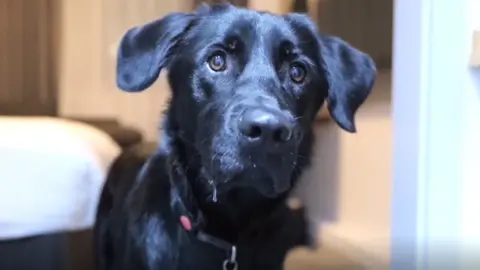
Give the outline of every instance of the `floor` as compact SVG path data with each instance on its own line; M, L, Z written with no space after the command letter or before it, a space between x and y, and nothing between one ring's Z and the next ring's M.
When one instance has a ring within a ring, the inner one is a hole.
M357 264L343 255L331 249L326 248L322 248L314 251L307 249L299 249L292 251L288 257L285 270L364 270L366 269Z

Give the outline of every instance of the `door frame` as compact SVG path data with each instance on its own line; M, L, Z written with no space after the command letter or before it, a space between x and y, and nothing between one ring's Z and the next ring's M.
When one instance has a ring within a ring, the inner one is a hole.
M472 257L467 256L480 241L478 233L473 227L480 228L479 215L474 213L480 209L480 196L472 192L480 190L478 171L480 147L480 125L474 125L475 121L480 122L480 104L479 75L469 69L468 64L472 41L472 10L480 6L476 0L399 0L395 2L394 23L393 106L394 134L394 166L393 177L391 270L413 269L424 270L432 269L472 269Z

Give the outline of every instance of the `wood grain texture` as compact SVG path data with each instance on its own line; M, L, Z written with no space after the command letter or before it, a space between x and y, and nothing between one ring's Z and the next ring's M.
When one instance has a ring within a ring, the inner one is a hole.
M56 67L55 46L56 38L55 34L56 16L55 16L58 6L57 0L0 0L0 115L55 115L57 111L57 89L55 81Z
M61 37L61 57L59 82L60 88L60 113L65 116L82 117L106 117L115 118L123 123L141 130L148 140L156 140L161 119L161 113L167 102L170 95L169 88L163 73L158 80L150 89L143 92L133 94L122 92L116 87L115 80L116 52L120 38L130 28L159 18L171 12L191 9L191 0L173 1L143 0L81 0L65 0L62 10Z
M371 55L377 65L377 69L391 69L392 57L393 14L393 0L309 0L312 1L318 1L317 6L310 4L313 7L318 8L317 12L309 11L310 14L316 16L319 27L322 32L338 36L345 40L354 46ZM299 1L308 1L306 0L296 0Z

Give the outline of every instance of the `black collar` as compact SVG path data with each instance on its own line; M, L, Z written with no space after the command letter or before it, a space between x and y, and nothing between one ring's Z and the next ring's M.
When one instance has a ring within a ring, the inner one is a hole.
M197 239L202 242L210 244L220 249L226 250L227 254L227 258L223 263L223 270L236 270L238 269L237 256L237 247L234 245L226 241L211 235L207 234L202 231L198 231L197 234Z
M226 250L227 251L231 251L236 246L224 240L214 236L208 234L202 231L198 231L196 236L199 241L207 243L212 245L220 249Z

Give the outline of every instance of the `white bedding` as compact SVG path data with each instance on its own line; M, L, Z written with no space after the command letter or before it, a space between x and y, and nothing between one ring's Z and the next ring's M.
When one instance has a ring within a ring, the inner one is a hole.
M94 222L97 202L110 165L120 153L121 149L105 132L88 125L58 118L42 117L16 117L0 116L0 240L32 236L51 232L79 230L91 227Z

